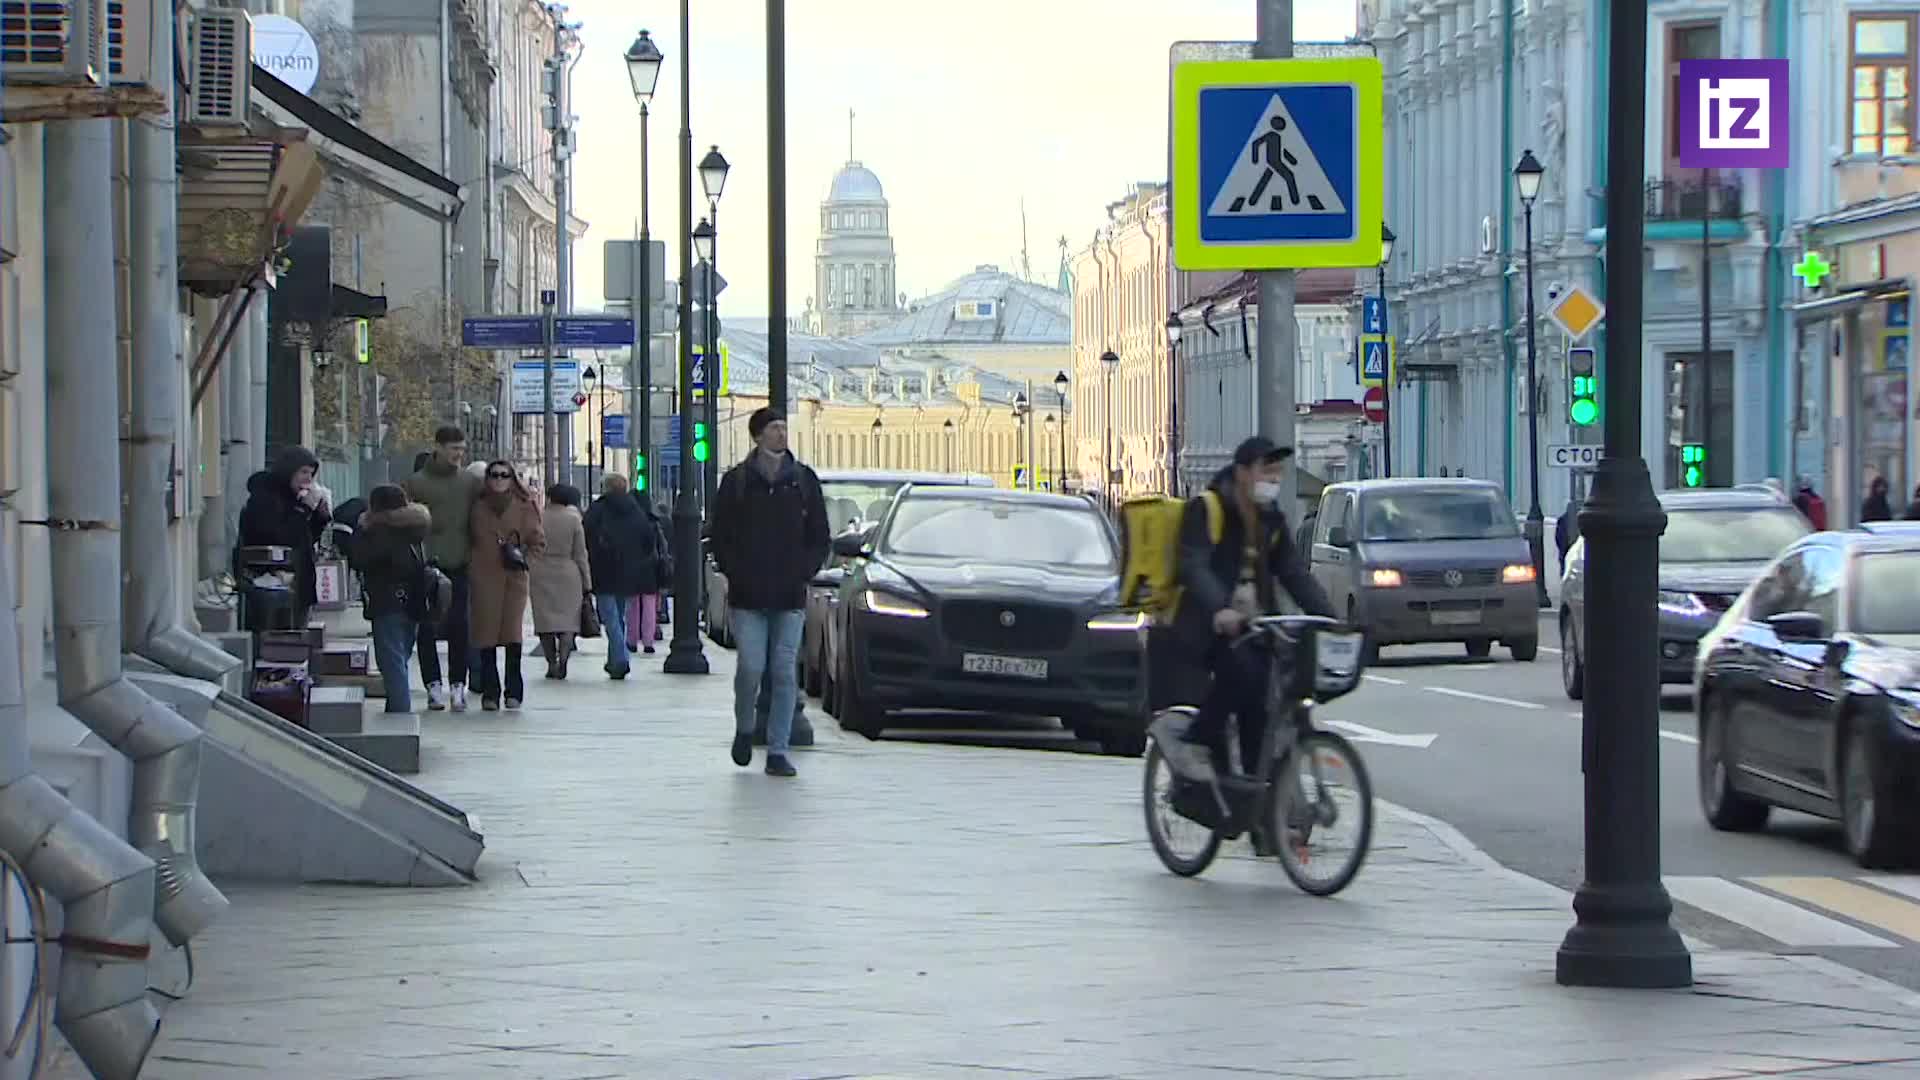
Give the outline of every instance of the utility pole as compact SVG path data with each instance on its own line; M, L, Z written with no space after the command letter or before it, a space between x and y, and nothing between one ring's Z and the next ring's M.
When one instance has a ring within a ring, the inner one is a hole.
M572 311L571 272L572 244L569 228L571 216L570 163L573 155L569 89L572 66L569 50L575 25L563 21L564 10L558 4L548 9L555 21L553 51L546 64L548 106L545 125L552 135L551 150L556 222L555 252L555 286L557 315L564 316ZM557 451L553 434L552 369L554 350L551 337L552 322L550 318L545 378L547 399L543 415L548 416L545 450L551 462L547 475L547 485L571 481L572 449L571 413L557 419L567 446L562 458L554 458Z
M558 294L553 290L543 290L541 296L542 305L543 407L541 414L542 425L543 481L548 490L557 482L557 468L555 415L552 404L554 385L554 371L555 307Z
M786 160L785 57L785 0L767 0L766 13L768 188L769 287L768 368L769 406L784 413L788 411L787 264Z
M690 96L691 84L690 0L680 0L680 100L679 195L681 232L678 238L680 269L678 387L678 485L672 513L674 564L672 595L673 634L663 671L669 674L710 674L711 667L701 644L699 627L703 572L698 501L700 488L694 455L691 367L693 274L692 247L688 234L693 220L693 172Z
M1258 276L1259 321L1257 335L1257 431L1280 446L1292 447L1295 438L1297 330L1295 324L1295 274L1294 270L1261 271ZM1293 0L1256 0L1256 38L1253 55L1265 59L1287 59L1293 56ZM1279 506L1291 515L1297 515L1296 472L1286 469Z
M1699 429L1701 443L1708 448L1707 473L1713 468L1713 401L1711 247L1713 176L1711 168L1702 172L1701 227L1701 259L1700 290L1701 328L1700 383L1701 419ZM1702 487L1713 487L1711 476L1702 475Z

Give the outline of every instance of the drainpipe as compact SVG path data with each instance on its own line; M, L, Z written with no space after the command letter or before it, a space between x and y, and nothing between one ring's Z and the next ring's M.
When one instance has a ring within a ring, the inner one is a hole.
M94 1076L106 1080L130 1080L138 1076L158 1032L160 1015L147 996L147 973L155 867L152 861L72 804L33 771L30 755L10 552L0 551L0 718L0 848L20 863L28 880L63 904L62 962L55 1009L56 1025Z
M1501 0L1502 24L1501 138L1502 152L1501 197L1501 343L1504 362L1503 395L1504 452L1503 489L1511 493L1515 488L1514 461L1514 427L1516 408L1514 397L1516 360L1513 330L1514 325L1512 265L1513 256L1512 203L1514 188L1509 171L1515 159L1513 154L1514 98L1514 0ZM1529 407L1538 407L1535 400Z
M1783 251L1789 183L1796 171L1791 166L1786 170L1771 170L1763 174L1767 240L1763 294L1767 340L1769 397L1776 411L1776 422L1768 425L1768 471L1793 491L1792 460L1789 443L1799 437L1795 424L1800 402L1790 399L1792 392L1787 360L1788 345L1785 305L1785 256ZM1788 0L1774 0L1767 7L1767 55L1783 58L1789 54L1791 16Z
M247 310L251 362L248 401L248 423L247 436L253 460L264 464L268 459L268 387L271 350L269 308L266 295L256 297L254 304Z
M129 230L132 343L122 556L124 566L154 565L151 554L158 540L165 544L161 561L170 572L127 574L123 584L122 648L177 673L219 684L241 661L189 631L180 623L172 555L177 538L166 503L175 462L199 457L188 452L180 410L184 401L183 358L179 357L175 141L172 111L128 123L130 179ZM157 9L165 23L155 29L169 41L170 9L164 4Z
M114 318L102 317L99 283L112 280L111 120L83 120L48 124L46 136L46 222L49 234L71 238L46 255L46 295L51 324L65 328L47 340L48 489L54 635L59 705L134 762L129 841L156 864L154 894L143 898L169 942L182 945L225 910L227 900L199 869L194 849L194 821L200 762L200 732L196 726L125 679L121 664L121 544L116 532L122 508L119 447L98 433L117 430L118 395L101 390L118 384Z
M225 355L220 358L220 386L223 396L221 420L224 455L222 459L225 516L222 549L222 559L230 564L229 554L238 542L240 516L248 497L247 482L257 461L264 461L264 454L249 445L250 426L248 412L252 357L251 319L247 316L252 304L261 302L256 293L259 285L253 284L241 300L242 308L234 314L235 330L229 337Z

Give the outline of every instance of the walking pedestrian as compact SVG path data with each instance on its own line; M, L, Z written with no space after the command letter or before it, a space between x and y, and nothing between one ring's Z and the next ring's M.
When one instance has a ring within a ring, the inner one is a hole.
M1870 482L1869 493L1863 501L1861 508L1860 521L1864 523L1889 521L1893 519L1889 496L1890 487L1885 475L1874 475Z
M1916 486L1912 497L1903 514L1903 520L1912 521L1920 521L1920 486Z
M1792 501L1794 506L1816 531L1825 531L1827 527L1826 507L1823 499L1815 490L1811 478L1803 475L1797 478L1797 491Z
M595 589L595 602L608 644L607 675L616 680L624 679L630 669L633 640L644 632L647 653L654 652L650 625L639 630L628 625L629 608L643 595L657 589L658 531L644 500L635 498L626 477L614 473L603 479L603 494L587 512L585 523L587 546Z
M385 688L385 710L390 713L411 713L408 661L431 603L426 587L428 559L426 546L432 523L430 511L423 504L411 502L402 486L382 483L368 494L368 510L357 519L352 563L362 578L366 614L371 624L376 663Z
M541 515L534 498L509 461L495 460L486 465L484 490L471 506L469 588L474 675L485 710L518 709L524 701L525 686L521 668L523 634L529 605L531 561L546 547ZM499 662L503 652L505 671L503 682Z
M465 436L458 426L446 425L436 430L434 450L405 484L410 497L428 509L432 522L427 544L428 559L448 578L452 589L450 610L438 626L421 623L418 640L419 666L423 684L427 687L429 710L467 710L470 654L470 563L472 544L469 525L472 508L482 486L482 478L464 468L467 451ZM445 681L438 651L439 639L447 643Z
M544 549L532 557L531 582L533 618L547 665L546 678L565 680L584 611L594 580L590 572L587 540L579 507L581 494L575 486L558 483L549 490L547 504L540 514L546 542Z
M1579 536L1578 515L1581 505L1581 500L1570 497L1563 512L1559 516L1555 525L1555 543L1558 555L1558 563L1564 576L1566 569L1568 552ZM1303 546L1302 550L1311 550Z
M734 691L736 729L730 753L736 765L751 764L757 695L764 675L772 672L773 686L768 717L766 772L777 777L796 775L789 758L792 723L798 694L797 655L804 625L805 596L808 583L828 555L830 538L824 500L817 474L790 453L786 418L780 411L766 406L752 413L747 428L755 446L743 461L727 470L720 483L711 512L712 548L719 571L727 577L730 624L738 653Z
M667 512L638 491L632 493L632 498L646 516L653 534L653 574L651 580L641 582L642 590L626 602L625 613L629 652L656 653L655 644L665 639L662 624L663 592L670 585L673 573Z
M315 481L319 460L302 446L289 446L278 452L270 468L253 474L247 482L249 496L239 518L238 547L276 546L290 548L293 576L292 591L296 605L293 615L293 629L306 629L306 614L317 599L315 547L331 521L330 494Z

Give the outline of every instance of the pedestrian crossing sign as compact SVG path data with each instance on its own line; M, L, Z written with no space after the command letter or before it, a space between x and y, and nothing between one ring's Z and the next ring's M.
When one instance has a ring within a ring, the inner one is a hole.
M1385 385L1392 373L1393 350L1391 340L1379 335L1364 335L1361 342L1361 380L1364 386L1371 387Z
M1383 73L1377 57L1327 59L1191 61L1175 65L1173 76L1172 186L1175 263L1184 270L1260 270L1318 267L1373 267L1380 263L1383 208Z

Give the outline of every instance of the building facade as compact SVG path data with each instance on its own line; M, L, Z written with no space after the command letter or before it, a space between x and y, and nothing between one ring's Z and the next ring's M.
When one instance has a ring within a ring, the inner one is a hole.
M852 157L834 177L827 197L820 205L820 233L816 244L814 293L807 301L806 323L810 333L822 337L853 337L893 320L903 311L905 295L900 294L894 246L890 231L890 207L878 177Z
M989 371L1016 382L1030 381L1051 388L1056 376L1070 366L1071 314L1069 297L1059 290L1020 278L991 265L981 265L932 295L908 302L906 314L855 337L862 343L899 355L937 357Z

